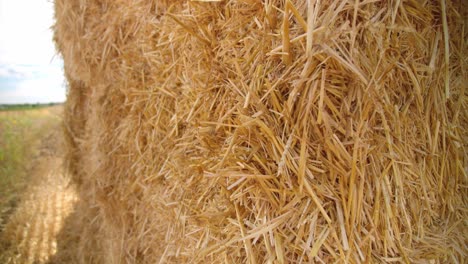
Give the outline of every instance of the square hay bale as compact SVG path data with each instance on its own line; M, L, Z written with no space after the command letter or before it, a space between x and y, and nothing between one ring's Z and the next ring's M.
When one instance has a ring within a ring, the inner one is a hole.
M83 223L79 252L82 263L463 263L467 255L467 141L467 1L439 1L237 0L185 1L56 0L55 42L65 61L65 70L69 82L66 123L69 146L69 166L80 189Z

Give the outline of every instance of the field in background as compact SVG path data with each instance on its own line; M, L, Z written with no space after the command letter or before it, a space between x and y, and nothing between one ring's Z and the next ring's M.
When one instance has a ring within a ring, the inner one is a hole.
M58 106L61 104L59 103L51 103L43 104L39 103L31 104L26 103L24 104L0 104L0 111L7 111L26 110L30 110L46 108L54 106Z
M67 255L68 243L75 237L70 235L69 228L64 228L69 214L73 211L76 198L74 186L70 184L69 175L63 171L63 134L61 129L62 119L62 106L37 106L31 107L25 106L20 110L14 110L0 111L0 206L1 211L0 244L0 263L74 263L69 261L62 261Z
M13 210L18 200L19 196L26 186L29 179L29 171L33 160L40 154L39 146L42 139L51 135L54 131L58 131L60 128L62 105L51 106L23 105L22 107L16 106L4 107L0 112L0 231L2 230L8 216Z

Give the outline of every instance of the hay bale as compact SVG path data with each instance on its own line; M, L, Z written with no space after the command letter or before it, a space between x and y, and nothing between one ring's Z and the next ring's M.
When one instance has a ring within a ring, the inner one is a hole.
M70 145L70 164L85 204L83 218L85 222L80 251L83 263L155 263L159 262L232 263L332 263L391 262L416 263L463 262L467 254L467 113L466 86L467 80L466 1L303 1L299 0L175 1L56 0L55 40L64 59L69 85L67 125Z

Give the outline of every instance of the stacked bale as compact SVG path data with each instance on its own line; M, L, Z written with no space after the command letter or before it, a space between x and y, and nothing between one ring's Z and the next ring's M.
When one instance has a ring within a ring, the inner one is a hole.
M386 262L419 263L462 262L467 254L467 117L466 1L320 1L284 0L190 1L56 0L55 40L64 59L69 85L66 117L70 167L80 188L83 228L78 254L83 263L222 263L339 263Z

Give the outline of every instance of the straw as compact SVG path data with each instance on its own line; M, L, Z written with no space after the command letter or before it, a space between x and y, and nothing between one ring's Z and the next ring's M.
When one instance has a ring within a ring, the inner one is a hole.
M83 263L384 263L463 263L467 255L467 147L466 53L466 1L324 1L320 0L164 1L78 1L56 0L55 42L63 57L69 86L66 109L69 167L80 189L83 229L78 251Z

